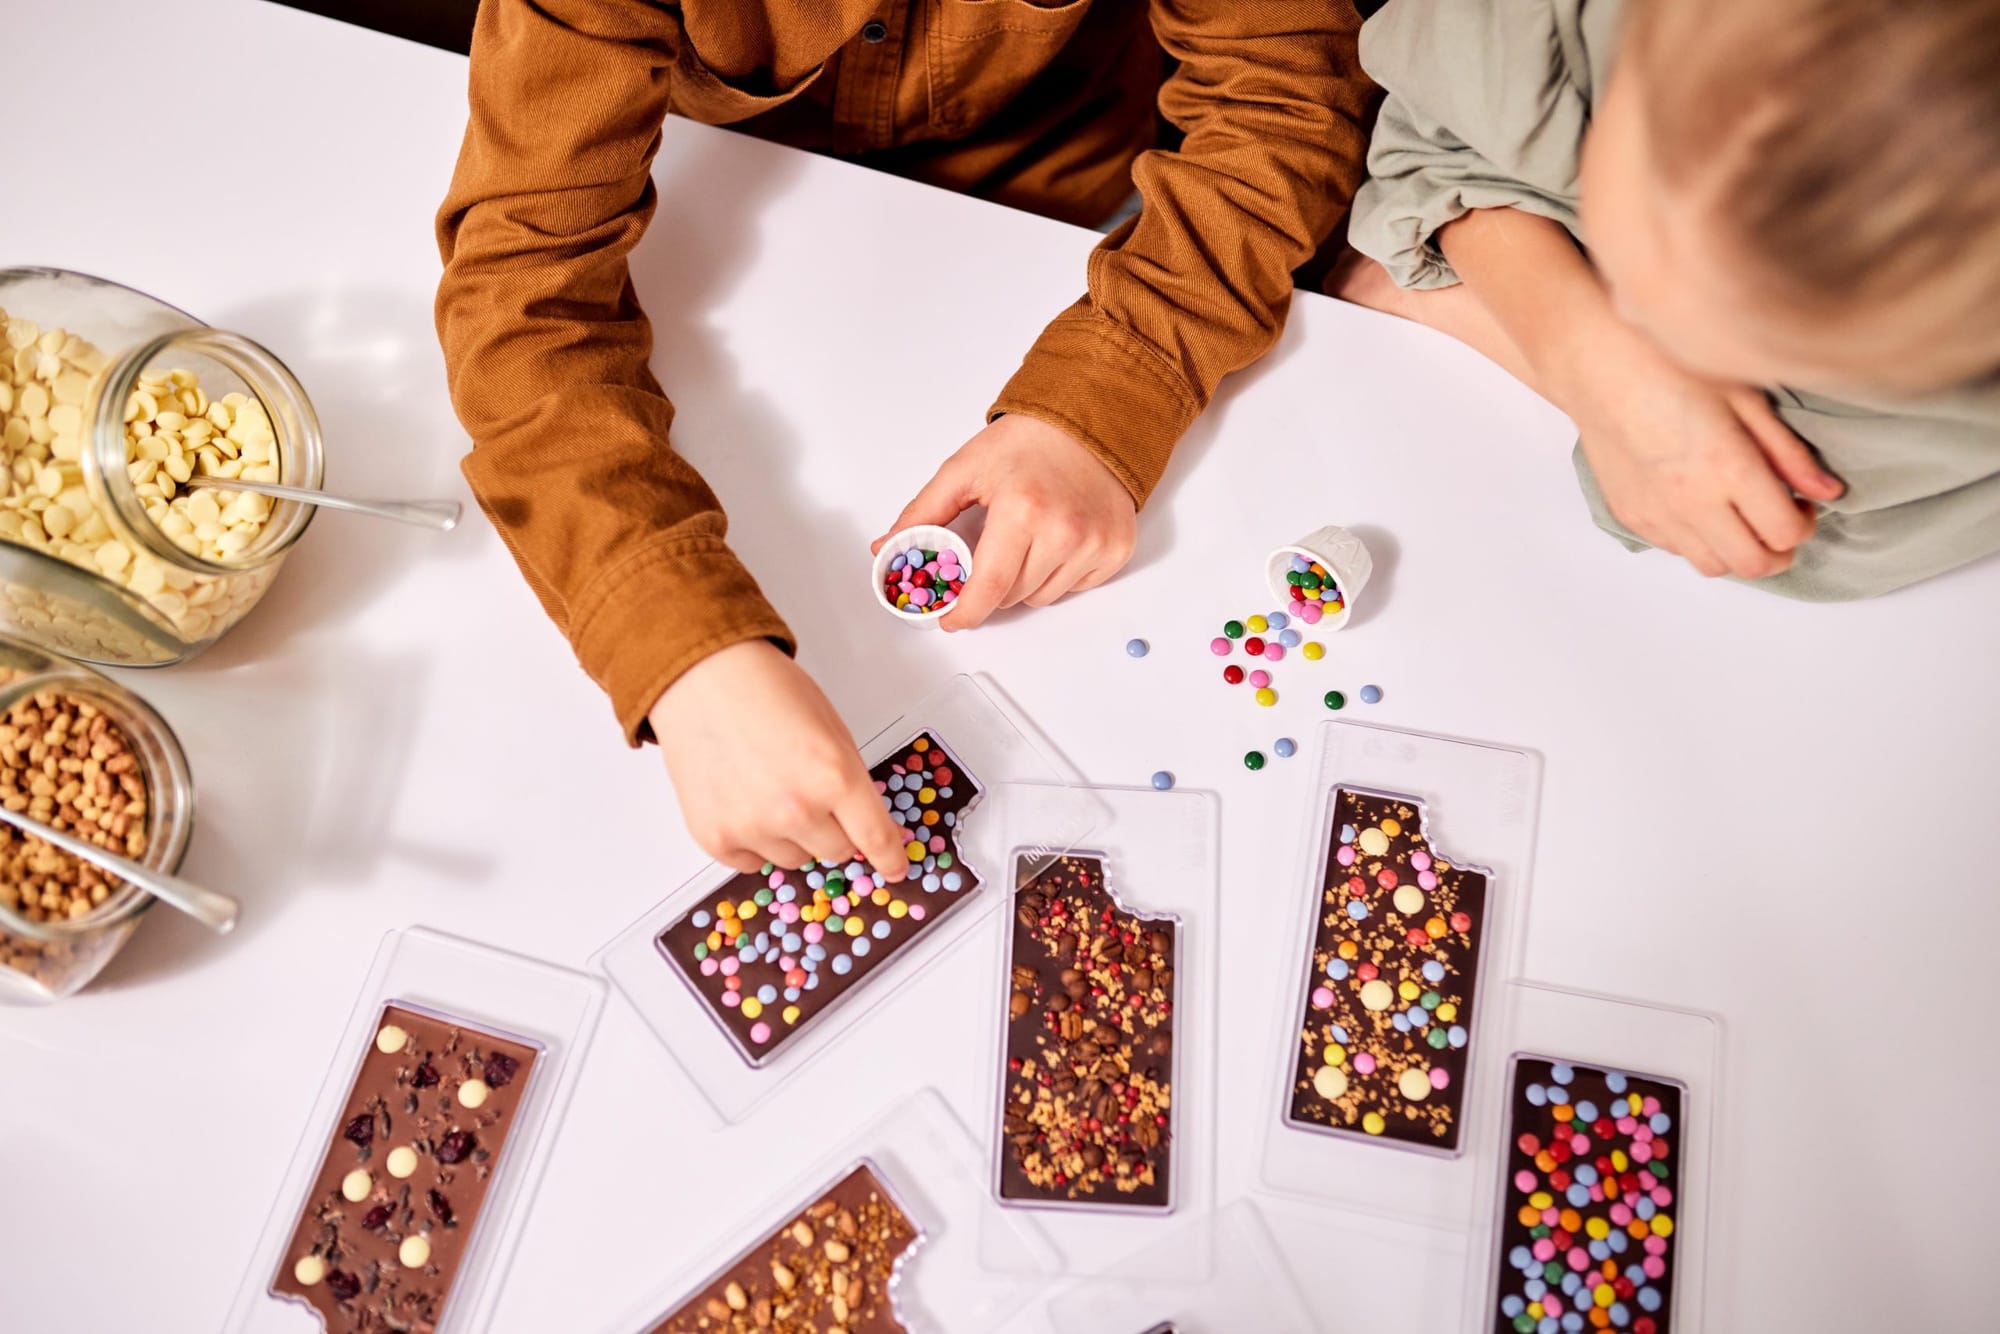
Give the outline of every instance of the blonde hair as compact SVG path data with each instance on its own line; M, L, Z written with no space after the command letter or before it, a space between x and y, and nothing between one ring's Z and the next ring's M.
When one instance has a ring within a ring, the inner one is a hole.
M1815 317L1850 317L1894 308L1913 319L1925 344L1924 361L1959 362L1958 375L2000 370L2000 0L1632 0L1619 60L1638 64L1655 158L1670 185L1701 181L1734 246L1769 295Z

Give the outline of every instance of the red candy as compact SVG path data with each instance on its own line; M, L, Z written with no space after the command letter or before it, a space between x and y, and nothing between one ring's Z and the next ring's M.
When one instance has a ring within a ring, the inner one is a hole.
M1223 675L1225 682L1232 685L1241 683L1244 679L1245 674L1243 668L1232 663L1224 668Z
M1246 653L1253 657L1260 656L1264 653L1265 644L1263 640L1256 636L1251 636L1242 641Z

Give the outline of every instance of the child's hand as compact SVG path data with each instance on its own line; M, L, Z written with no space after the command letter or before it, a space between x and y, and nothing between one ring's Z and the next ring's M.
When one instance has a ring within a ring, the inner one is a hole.
M815 859L840 863L858 854L892 882L907 876L906 837L886 808L842 721L812 679L775 645L753 639L726 647L687 670L661 697L649 714L690 831L704 850L738 871L755 871L765 862L795 868Z
M872 547L876 550L897 531L915 524L945 525L975 503L987 508L986 525L971 559L972 574L953 606L939 618L942 629L955 630L977 627L995 609L1017 605L1046 606L1069 592L1091 589L1112 577L1129 560L1136 538L1136 509L1130 493L1102 462L1062 430L1030 416L1009 413L988 425L951 456Z
M1822 469L1808 447L1780 421L1758 390L1741 387L1719 387L1680 371L1635 334L1587 350L1589 371L1557 398L1579 428L1582 446L1613 514L1644 541L1687 559L1702 575L1755 579L1780 573L1791 566L1795 549L1813 534L1815 523L1809 502L1837 499L1845 484Z

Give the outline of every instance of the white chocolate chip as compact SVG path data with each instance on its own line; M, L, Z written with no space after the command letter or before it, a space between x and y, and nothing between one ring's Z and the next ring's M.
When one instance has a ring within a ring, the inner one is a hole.
M489 1092L488 1087L481 1079L467 1079L457 1090L457 1101L463 1108L476 1109L486 1102Z
M327 1267L322 1258L309 1254L300 1258L295 1265L293 1273L295 1279L300 1285L308 1287L315 1286L323 1280L327 1272Z
M406 1179L414 1173L418 1165L418 1158L415 1150L407 1146L398 1146L390 1151L386 1157L385 1166L390 1175L398 1179Z
M353 1203L358 1203L366 1199L372 1193L373 1183L371 1174L365 1169L357 1168L347 1174L342 1181L341 1192L345 1199Z
M398 1247L398 1260L403 1267L414 1269L423 1267L430 1259L431 1245L423 1235L413 1235L405 1238Z
M408 1034L401 1027L392 1024L381 1027L376 1037L375 1044L378 1050L386 1054L393 1054L401 1051L408 1041Z

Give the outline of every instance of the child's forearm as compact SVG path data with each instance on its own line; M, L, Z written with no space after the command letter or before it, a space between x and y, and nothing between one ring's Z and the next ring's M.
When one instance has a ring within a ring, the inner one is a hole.
M1527 373L1509 366L1538 392L1562 408L1585 349L1630 332L1613 309L1600 279L1565 229L1557 222L1509 208L1476 210L1438 230L1436 242L1461 279L1516 348Z

